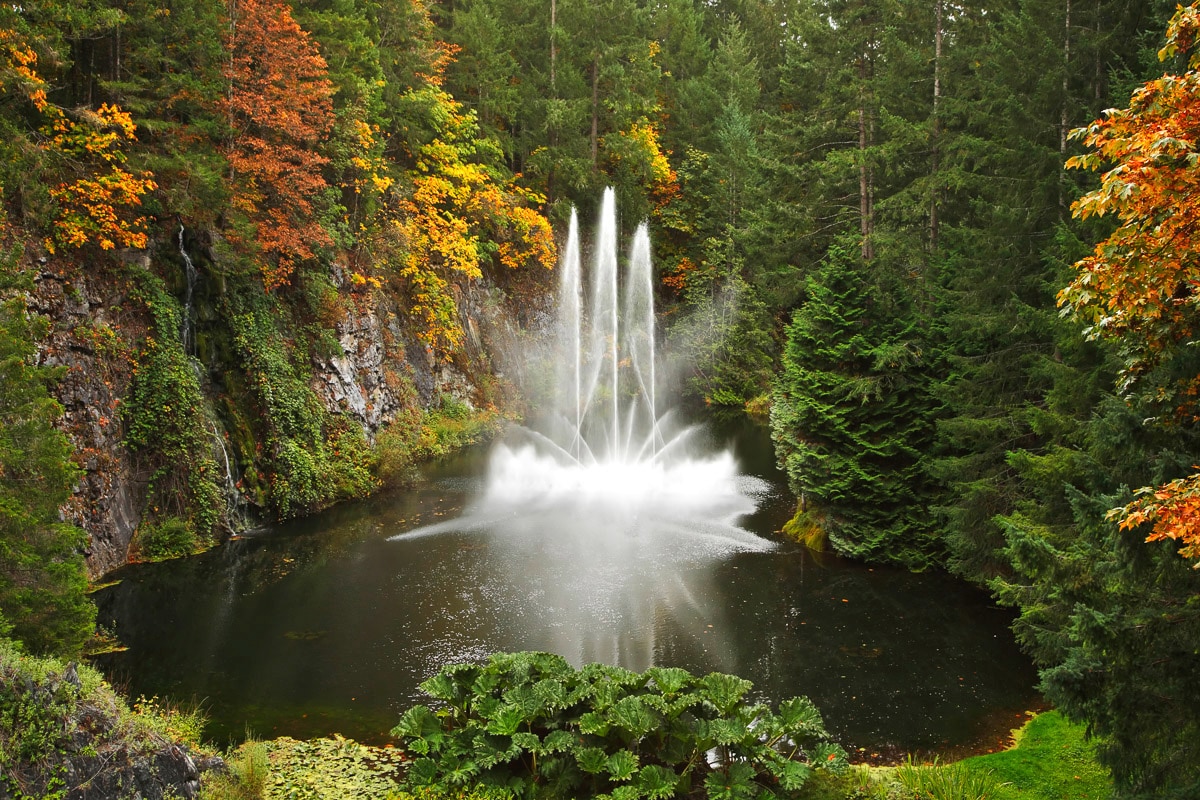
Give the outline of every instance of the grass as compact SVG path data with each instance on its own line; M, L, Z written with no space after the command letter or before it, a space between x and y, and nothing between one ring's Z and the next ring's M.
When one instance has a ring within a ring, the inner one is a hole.
M1013 749L945 764L907 764L897 767L856 766L843 775L810 782L802 794L805 800L1101 800L1111 796L1112 786L1106 770L1097 763L1093 745L1085 740L1083 726L1070 723L1058 712L1046 712L1030 720L1016 735L1016 743Z
M1096 761L1094 744L1086 741L1083 726L1071 723L1058 712L1052 711L1037 716L1028 722L1017 735L1017 746L1010 750L966 759L960 763L973 772L991 771L1002 784L990 797L996 800L1097 800L1111 796L1112 784L1107 771Z

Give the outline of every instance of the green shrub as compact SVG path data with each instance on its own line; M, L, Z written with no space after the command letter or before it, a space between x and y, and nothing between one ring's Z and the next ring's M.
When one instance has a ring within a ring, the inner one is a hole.
M775 713L768 706L747 701L751 682L718 672L698 678L679 668L652 668L643 673L594 663L575 671L562 657L545 653L494 654L485 665L451 664L421 685L422 690L445 705L437 712L420 705L405 713L392 733L404 738L407 751L414 757L406 778L408 790L452 794L479 789L499 797L583 797L620 800L698 796L720 800L795 796L815 769L839 771L847 766L845 752L830 740L817 709L807 698L786 699Z
M178 517L168 517L156 522L145 522L138 528L134 543L134 548L139 560L152 562L165 560L193 554L199 547L198 539L188 522Z
M14 648L6 654L0 667L0 775L14 771L19 763L38 761L50 753L65 735L64 721L74 708L81 693L78 686L61 678L62 665L55 660L23 659L10 643L2 643L3 648ZM29 664L28 670L17 669L22 664Z

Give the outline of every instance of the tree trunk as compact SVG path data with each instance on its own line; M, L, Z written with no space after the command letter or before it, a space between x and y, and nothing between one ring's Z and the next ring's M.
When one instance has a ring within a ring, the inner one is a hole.
M1071 0L1066 0L1065 7L1065 16L1062 84L1062 98L1060 122L1060 154L1065 158L1069 129L1068 124L1069 116L1068 112L1069 94L1069 74L1071 51ZM1064 180L1060 178L1059 198L1060 217L1065 219L1066 215L1067 205ZM1065 169L1059 172L1064 173Z
M941 133L940 110L941 84L941 65L943 38L943 0L935 0L934 74L933 87L932 137L931 158L931 174L932 180L929 216L930 246L933 251L937 251L939 234L939 218L938 213L939 193L938 176L940 165L940 137Z
M873 248L871 237L873 230L871 188L872 181L867 159L867 152L870 141L869 128L869 113L867 107L867 89L866 85L867 69L867 57L864 53L860 58L859 66L860 88L860 101L858 112L859 149L860 229L862 239L861 254L864 260L873 259Z
M592 72L592 109L590 139L592 165L596 166L598 159L598 154L599 76L599 56L593 59Z

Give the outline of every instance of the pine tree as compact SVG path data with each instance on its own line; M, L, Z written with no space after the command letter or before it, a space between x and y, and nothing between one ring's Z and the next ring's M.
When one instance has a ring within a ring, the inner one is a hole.
M901 286L877 280L850 253L851 244L836 245L807 285L807 296L788 327L782 368L775 382L770 424L779 460L808 520L822 530L839 553L872 560L895 562L915 569L930 565L938 554L937 536L925 503L929 497L920 456L931 440L933 405L927 393L926 343L913 323L912 307Z
M81 470L71 461L72 450L67 437L53 426L63 409L49 394L47 386L56 374L53 369L35 366L35 339L46 331L46 319L31 314L21 299L0 299L0 461L0 629L7 619L12 635L36 652L77 655L93 632L96 610L86 595L87 579L83 556L87 536L80 529L60 521L59 509L70 497ZM9 251L0 265L0 293L9 294L15 285L14 254Z

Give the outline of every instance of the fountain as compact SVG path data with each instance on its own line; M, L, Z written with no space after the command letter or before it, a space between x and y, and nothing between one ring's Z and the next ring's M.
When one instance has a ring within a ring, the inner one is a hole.
M758 497L770 487L763 479L740 475L731 452L696 456L692 443L699 426L675 426L671 409L660 415L650 239L646 222L635 233L623 284L619 279L615 196L611 187L604 192L590 288L584 280L577 214L572 211L567 242L560 263L556 392L553 412L542 415L541 430L514 426L512 434L494 450L481 495L462 517L390 537L396 541L453 530L481 530L522 521L520 528L547 522L558 536L571 527L610 542L616 538L669 539L678 558L678 548L711 554L771 550L774 544L737 526L738 519L756 510ZM590 289L590 304L583 303Z
M522 580L561 623L554 649L574 661L602 660L642 669L655 663L654 617L711 619L720 614L692 584L732 553L772 551L776 544L738 526L739 520L755 511L770 483L741 473L731 452L704 453L698 426L677 426L673 410L660 411L650 239L645 222L636 230L623 280L618 275L617 217L613 190L605 191L591 276L583 275L578 221L574 211L560 265L555 398L534 429L516 425L493 450L481 490L461 516L389 537L395 542L451 533L486 533L488 546L504 563L519 565Z

